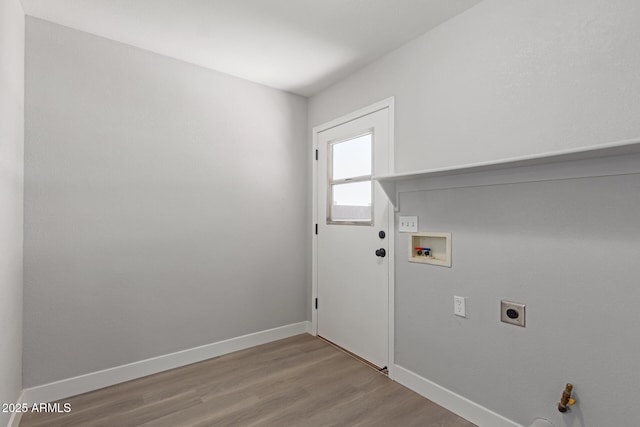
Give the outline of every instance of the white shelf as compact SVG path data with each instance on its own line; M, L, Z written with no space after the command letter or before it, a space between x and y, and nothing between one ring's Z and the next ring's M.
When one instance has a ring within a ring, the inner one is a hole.
M405 181L438 177L466 174L489 171L532 166L561 162L627 155L640 153L640 138L599 145L526 156L503 159L492 161L430 169L419 171L371 177L372 179L379 182L394 207L397 207L398 198L397 191L397 183Z

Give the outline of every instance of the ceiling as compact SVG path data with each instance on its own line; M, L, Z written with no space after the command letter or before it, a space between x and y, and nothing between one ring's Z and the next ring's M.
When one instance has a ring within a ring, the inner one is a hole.
M359 68L480 2L482 0L22 0L26 14L229 74L289 92L309 96L327 87Z

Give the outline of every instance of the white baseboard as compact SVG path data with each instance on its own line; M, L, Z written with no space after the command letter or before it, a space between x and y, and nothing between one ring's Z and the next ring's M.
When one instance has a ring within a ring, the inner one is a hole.
M19 427L23 413L21 412L13 412L11 416L7 425L7 427ZM19 405L25 402L24 397L24 390L20 395L16 403L17 404Z
M395 381L464 418L480 427L524 427L472 401L449 390L421 376L398 365L395 365Z
M305 321L242 336L173 353L99 371L31 388L25 389L22 395L22 401L28 404L50 402L95 390L138 378L201 361L240 350L305 333L310 329L309 321Z

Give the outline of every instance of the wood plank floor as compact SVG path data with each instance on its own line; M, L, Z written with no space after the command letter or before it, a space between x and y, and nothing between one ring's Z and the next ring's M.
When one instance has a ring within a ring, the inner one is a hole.
M71 404L72 410L68 414L25 413L20 427L53 426L101 426L116 427L139 426L235 426L379 426L470 427L474 425L404 387L315 337L304 334L146 377L62 400Z

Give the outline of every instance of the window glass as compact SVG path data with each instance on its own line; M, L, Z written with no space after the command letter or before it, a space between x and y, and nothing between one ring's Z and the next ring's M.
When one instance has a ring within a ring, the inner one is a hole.
M334 144L332 156L333 162L332 168L333 173L331 177L335 180L368 175L371 175L371 166L372 162L371 151L372 134L366 134L346 141Z
M333 223L372 225L372 184L371 180L372 168L372 134L370 133L329 145L330 154L328 196L328 222Z
M332 186L333 200L331 208L331 219L335 221L370 221L372 217L371 200L372 193L370 180L367 181L342 184L336 184Z

